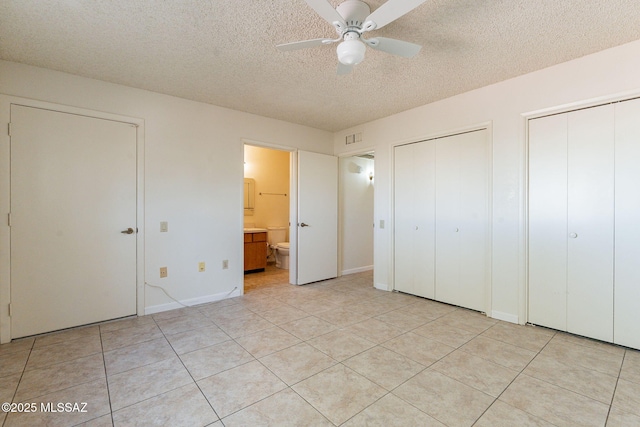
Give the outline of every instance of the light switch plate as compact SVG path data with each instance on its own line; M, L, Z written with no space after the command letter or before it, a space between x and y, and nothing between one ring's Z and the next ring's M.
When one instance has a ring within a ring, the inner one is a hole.
M168 232L168 222L166 221L161 221L160 224L160 232Z

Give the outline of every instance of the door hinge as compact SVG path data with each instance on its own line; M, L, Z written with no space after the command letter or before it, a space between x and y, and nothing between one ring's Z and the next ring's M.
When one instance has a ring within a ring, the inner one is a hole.
M8 125L8 135L11 136L12 134L12 129L11 122L9 122Z
M10 304L12 303L8 304L8 314L10 318L12 315L12 304Z
M11 213L8 213L8 226L11 227Z

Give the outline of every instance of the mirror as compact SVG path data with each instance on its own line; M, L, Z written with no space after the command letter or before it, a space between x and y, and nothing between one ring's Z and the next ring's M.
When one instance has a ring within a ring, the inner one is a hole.
M244 215L247 216L253 215L255 207L255 183L254 179L250 178L244 178Z

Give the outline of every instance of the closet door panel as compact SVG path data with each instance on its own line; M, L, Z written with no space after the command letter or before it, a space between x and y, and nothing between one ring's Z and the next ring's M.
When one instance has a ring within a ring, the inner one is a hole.
M640 349L640 336L638 319L640 315L640 225L640 156L640 99L615 104L616 123L615 146L615 266L614 343Z
M414 191L413 186L415 181L414 174L414 152L413 145L395 146L394 153L394 280L394 286L396 290L413 294L415 292L414 285L414 267L413 262L416 214L414 203Z
M488 155L487 133L485 130L459 135L460 153L460 202L458 231L460 242L460 280L461 294L460 305L480 311L486 311L486 297L487 263L489 259L488 233Z
M562 330L567 330L567 295L566 291L567 265L567 144L567 115L563 114L535 119L529 121L529 227L528 231L529 253L528 320L532 323Z
M613 341L613 287L614 181L614 105L608 105L568 113L568 229L567 322L567 331L607 341Z
M414 145L414 161L415 193L416 227L414 241L414 269L415 295L433 299L435 284L435 141L425 141Z
M436 140L436 287L435 296L436 300L458 305L463 298L462 290L460 286L460 235L459 231L461 186L460 159L460 139L457 135Z

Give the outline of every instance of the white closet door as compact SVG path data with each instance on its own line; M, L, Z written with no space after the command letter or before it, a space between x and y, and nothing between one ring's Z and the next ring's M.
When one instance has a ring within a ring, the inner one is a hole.
M434 298L434 161L434 143L430 141L395 147L394 193L395 197L394 230L395 234L394 279L395 289L404 292L429 298Z
M615 145L615 279L614 343L640 349L640 335L638 324L640 309L640 232L640 193L639 189L640 179L640 99L616 104L615 109L616 126Z
M612 104L600 107L580 110L568 114L568 226L567 331L607 341L613 341L613 330L614 194L614 108Z
M486 294L488 214L488 159L486 130L482 130L443 138L436 141L436 284L435 299L446 302L481 311L486 311Z
M561 330L567 330L567 298L566 291L567 269L567 139L567 114L563 114L529 120L529 283L529 322Z

